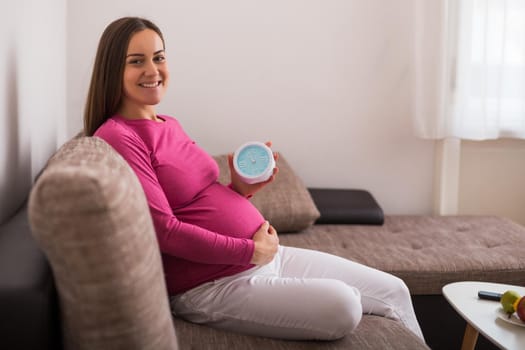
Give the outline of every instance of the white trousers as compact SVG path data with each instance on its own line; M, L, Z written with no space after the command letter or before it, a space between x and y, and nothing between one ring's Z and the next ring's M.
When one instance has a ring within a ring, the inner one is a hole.
M329 340L341 338L355 329L360 321L363 313L377 315L400 321L424 341L423 336L415 315L408 289L402 280L392 275L340 257L312 250L280 246L278 252L272 262L263 266L258 266L238 274L209 282L170 298L172 310L175 315L191 322L205 324L217 328L253 335L294 340Z

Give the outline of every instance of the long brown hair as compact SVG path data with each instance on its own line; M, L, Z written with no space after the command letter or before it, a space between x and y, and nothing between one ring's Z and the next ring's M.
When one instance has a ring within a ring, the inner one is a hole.
M117 112L120 107L122 96L122 83L126 56L129 43L133 34L146 29L154 30L160 37L164 46L164 38L159 28L149 20L137 17L124 17L114 21L107 26L100 39L93 68L90 85L84 112L84 132L86 136L92 136L95 132L106 120Z

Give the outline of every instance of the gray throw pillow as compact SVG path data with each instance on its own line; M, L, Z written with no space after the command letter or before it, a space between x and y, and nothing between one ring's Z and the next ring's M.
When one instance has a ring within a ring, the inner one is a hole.
M169 305L159 249L145 196L138 180L123 158L101 139L94 137L78 137L63 145L51 159L32 189L29 202L29 218L34 236L49 260L58 289L65 349L135 349L139 350L177 349L177 342Z
M285 233L298 232L309 227L319 218L320 214L308 190L300 178L293 170L282 154L280 152L277 164L279 171L274 181L255 194L250 200L261 213L276 229L280 233ZM219 166L220 172L219 182L227 185L230 181L230 176L229 167L227 161L227 155L218 155L214 157Z

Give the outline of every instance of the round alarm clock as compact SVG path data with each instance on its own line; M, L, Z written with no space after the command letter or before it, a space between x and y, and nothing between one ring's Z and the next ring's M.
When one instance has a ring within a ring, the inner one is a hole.
M251 184L266 181L273 174L273 170L275 166L275 162L272 150L262 142L247 142L239 147L234 153L233 161L234 169L244 182Z

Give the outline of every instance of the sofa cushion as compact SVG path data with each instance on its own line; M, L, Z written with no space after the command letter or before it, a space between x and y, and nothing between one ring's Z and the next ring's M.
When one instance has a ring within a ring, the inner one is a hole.
M65 348L72 349L176 349L177 345L168 300L159 250L144 193L135 175L124 160L107 143L95 137L80 137L70 141L60 148L52 158L32 189L29 202L29 217L34 236L49 260L54 276L59 296Z
M384 221L383 211L371 193L365 190L355 189L345 189L309 188L309 191L320 213L320 217L316 220L316 224L354 224L377 225L382 225Z
M320 214L309 192L300 178L294 171L284 157L280 153L277 165L279 172L273 182L254 195L250 200L261 213L275 228L279 232L298 232L310 226L319 218ZM229 167L227 161L227 155L219 155L214 157L218 164L220 169L220 174L219 181L224 184L228 184L230 181Z
M190 323L176 318L175 323L182 350L196 349L201 350L231 349L254 350L264 349L281 350L311 350L376 349L414 350L423 349L430 349L420 339L400 323L383 317L368 315L364 315L359 325L353 333L335 341L296 341L280 340L246 335L214 329L209 327Z
M442 287L448 283L466 280L479 280L520 285L525 285L525 255L520 247L525 247L525 228L507 219L493 216L386 216L384 226L346 225L314 225L300 234L290 235L280 235L280 244L320 250L350 259L393 274L403 279L413 295L432 295L441 294Z

